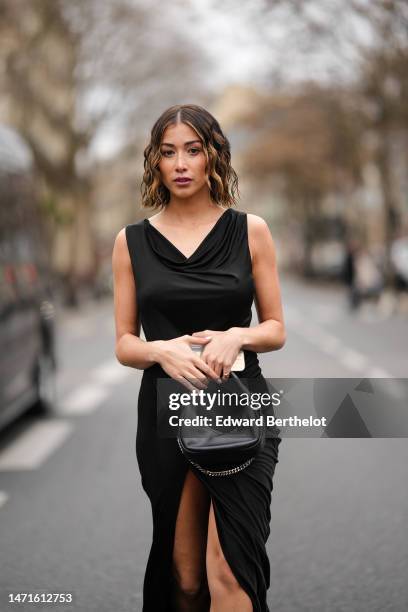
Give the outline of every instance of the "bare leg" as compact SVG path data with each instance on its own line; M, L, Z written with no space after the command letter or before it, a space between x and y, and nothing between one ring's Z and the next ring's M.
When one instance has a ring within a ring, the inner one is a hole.
M238 583L225 558L219 541L212 502L211 501L209 515L208 530L207 553L206 558L208 583L211 596L211 603L210 612L253 612L253 608L251 600L248 595Z
M192 472L188 470L182 492L176 524L175 537L173 553L173 597L172 604L176 612L209 612L210 599L206 574L206 551L209 507L210 503L210 497L205 487Z

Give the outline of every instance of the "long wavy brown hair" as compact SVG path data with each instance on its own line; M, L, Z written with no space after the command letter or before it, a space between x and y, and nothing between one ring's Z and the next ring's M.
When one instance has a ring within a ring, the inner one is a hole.
M162 182L158 166L162 156L160 150L163 134L167 127L182 122L194 129L202 141L204 153L207 161L206 165L207 181L211 198L217 204L229 207L236 205L237 200L240 196L238 186L238 177L231 165L231 159L230 144L228 138L224 135L218 122L207 110L200 106L192 104L185 104L172 106L162 113L153 126L151 133L150 142L144 150L144 173L141 185L142 199L142 207L149 208L164 208L170 200L170 192Z

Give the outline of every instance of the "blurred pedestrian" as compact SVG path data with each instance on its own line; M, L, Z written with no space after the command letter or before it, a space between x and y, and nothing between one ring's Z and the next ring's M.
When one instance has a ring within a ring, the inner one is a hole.
M343 273L343 278L349 290L349 305L352 310L356 309L359 304L359 297L355 282L356 282L356 258L359 251L360 245L357 239L351 237L346 244L346 250Z
M357 310L364 300L373 299L377 299L381 294L383 286L383 277L381 272L375 261L373 256L369 249L361 244L357 239L353 238L348 242L344 267L344 279L349 287L349 303L351 310Z
M371 252L366 248L360 248L358 252L355 264L356 270L355 287L359 295L359 300L366 299L377 298L380 296L383 285L383 278Z

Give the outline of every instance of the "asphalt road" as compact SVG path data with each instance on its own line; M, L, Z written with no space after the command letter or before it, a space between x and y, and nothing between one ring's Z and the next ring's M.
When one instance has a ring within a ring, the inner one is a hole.
M111 301L86 305L79 313L59 313L59 406L55 414L41 417L27 414L0 436L0 612L12 610L69 610L77 612L130 612L141 610L141 588L152 535L150 503L142 490L135 455L137 393L142 372L118 365L114 357L114 328ZM275 473L271 512L271 533L267 545L271 566L271 585L268 599L271 612L313 611L318 612L402 612L408 608L408 496L407 491L408 439L323 439L285 438L280 446L280 460ZM407 377L408 318L401 315L388 317L369 306L355 316L347 311L346 297L340 289L313 287L286 278L281 285L288 339L283 350L259 356L265 377ZM9 604L9 593L73 593L73 605Z

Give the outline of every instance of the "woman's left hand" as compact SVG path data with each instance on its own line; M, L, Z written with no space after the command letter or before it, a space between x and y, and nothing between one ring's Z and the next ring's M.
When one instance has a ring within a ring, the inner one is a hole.
M238 329L232 328L226 331L205 330L193 333L192 336L204 337L212 336L212 338L204 348L201 354L201 358L221 377L226 381L229 377L232 365L235 361L242 346L241 336Z

